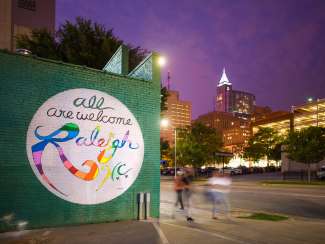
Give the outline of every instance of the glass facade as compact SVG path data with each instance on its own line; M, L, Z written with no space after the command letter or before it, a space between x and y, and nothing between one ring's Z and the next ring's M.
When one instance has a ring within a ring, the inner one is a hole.
M310 126L316 126L325 127L325 99L318 99L318 100L301 105L297 106L293 106L291 113L283 114L279 116L277 115L272 116L271 112L269 117L262 120L257 121L253 123L253 135L257 132L259 127L269 127L274 129L281 134L287 133L290 129L299 130L306 128Z
M296 106L292 108L292 110L294 114L294 128L297 130L311 126L316 126L325 127L325 99L318 99L318 100L314 102L310 102L300 106Z

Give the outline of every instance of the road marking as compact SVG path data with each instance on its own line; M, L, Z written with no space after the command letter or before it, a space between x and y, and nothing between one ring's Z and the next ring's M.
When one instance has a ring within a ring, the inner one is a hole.
M223 235L208 231L194 228L174 224L170 223L168 223L164 222L163 224L167 225L184 229L192 231L195 231L201 233L206 234L226 240L231 241L236 243L245 244L249 244L249 242L246 242L242 241Z
M252 191L238 190L234 190L231 192L246 193L260 194L271 195L283 195L287 196L302 197L319 198L325 198L325 195L315 195L309 194L295 193L291 193L287 192L287 193L276 192L258 191Z
M288 196L297 197L301 197L320 198L325 198L325 195L315 195L318 193L312 194L299 193L287 192L275 192L274 190L270 191L257 188L250 190L241 190L233 188L232 190L231 188L230 194L233 193L249 193L256 194L273 195ZM196 189L205 190L207 189L204 187L198 186L200 187L196 187ZM164 192L166 191L161 191Z
M168 240L163 232L160 227L159 224L158 224L155 222L151 222L156 230L159 236L161 241L162 241L163 244L170 244Z

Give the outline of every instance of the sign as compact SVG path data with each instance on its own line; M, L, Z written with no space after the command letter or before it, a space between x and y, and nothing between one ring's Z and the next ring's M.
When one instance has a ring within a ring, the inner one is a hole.
M135 181L140 171L144 155L144 145L142 133L137 120L124 104L117 99L103 92L89 89L71 89L58 94L50 98L37 110L28 128L26 146L29 162L37 178L50 192L63 199L77 204L96 204L110 201L125 192Z

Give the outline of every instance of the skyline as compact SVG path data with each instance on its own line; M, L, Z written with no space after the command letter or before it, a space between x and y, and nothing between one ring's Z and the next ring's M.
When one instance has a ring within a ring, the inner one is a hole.
M240 0L235 2L223 1L206 1L210 4L203 5L201 1L181 1L173 2L168 0L161 2L152 2L144 0L132 1L132 5L127 1L111 1L95 0L90 7L86 1L67 0L67 1L57 0L56 19L57 26L65 20L74 20L76 16L86 17L103 25L107 28L113 28L115 34L123 40L134 45L138 45L145 49L157 51L166 56L168 62L162 73L162 81L167 80L167 71L171 72L171 89L179 91L182 100L192 101L193 107L193 120L200 114L212 111L218 82L221 76L223 67L226 68L227 75L235 90L242 90L256 95L256 104L262 106L269 106L273 109L289 110L292 105L304 104L306 97L325 98L325 45L325 31L323 27L325 23L325 1L283 1L246 1Z

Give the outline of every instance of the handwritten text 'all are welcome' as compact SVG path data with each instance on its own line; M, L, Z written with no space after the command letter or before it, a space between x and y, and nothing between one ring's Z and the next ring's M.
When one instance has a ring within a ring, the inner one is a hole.
M47 111L47 116L52 117L71 119L86 120L97 122L126 125L131 125L131 119L122 117L109 116L104 113L104 110L115 110L111 107L107 107L103 106L104 102L105 102L103 96L98 100L96 96L92 96L90 99L84 98L76 98L73 102L74 107L82 107L88 109L97 110L94 112L90 112L90 113L78 111L76 112L69 110L59 109L55 107L49 108Z

